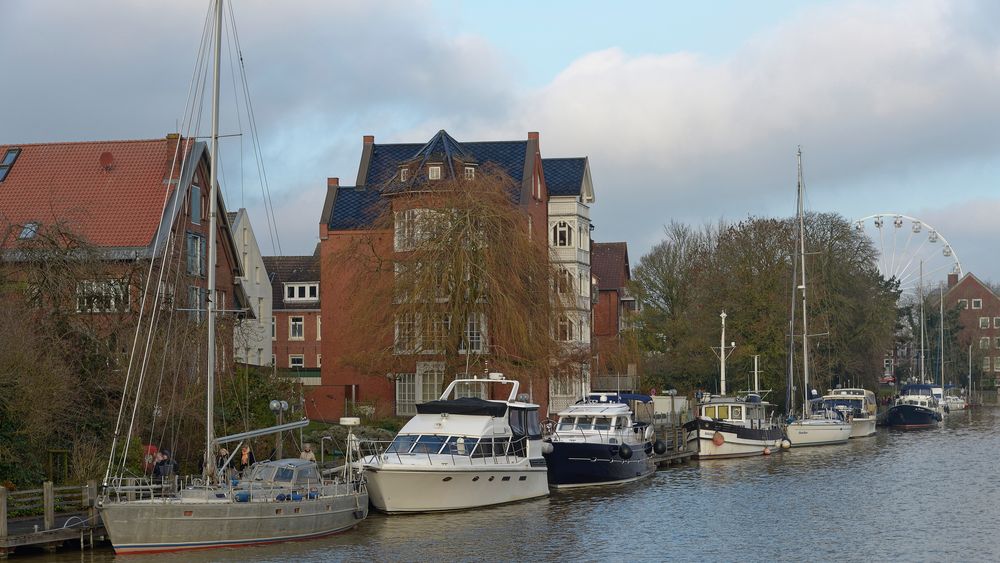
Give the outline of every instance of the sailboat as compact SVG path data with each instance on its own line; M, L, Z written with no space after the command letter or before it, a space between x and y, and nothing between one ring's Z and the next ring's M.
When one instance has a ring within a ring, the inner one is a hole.
M135 413L125 432L122 413L129 393L124 394L98 509L116 553L146 553L247 545L313 538L352 528L367 516L369 499L362 475L354 468L349 447L343 472L331 479L323 477L315 461L300 459L282 459L254 464L246 470L242 480L233 479L216 466L214 451L223 444L237 443L232 455L221 466L226 468L242 444L253 438L304 427L309 421L304 419L268 428L220 437L214 436L214 421L216 286L216 239L219 196L217 192L219 78L223 1L217 0L214 6L214 69L210 171L210 205L207 322L208 341L205 379L207 387L204 471L202 476L179 481L176 477L156 484L141 478L127 477L124 469ZM344 418L340 423L349 427L348 440L351 444L350 427L360 424L357 418ZM119 450L119 436L125 433L125 445ZM123 461L115 468L116 452Z
M695 418L684 424L688 448L693 451L698 459L742 457L766 454L779 446L782 439L782 430L770 414L771 405L763 400L760 394L752 392L743 397L734 397L726 395L726 359L733 346L726 346L725 331L726 312L720 314L722 326L719 354L720 362L720 395L703 394L697 406ZM759 389L759 382L755 382L755 387Z
M851 435L852 427L842 414L824 407L821 400L814 402L810 400L809 361L805 252L804 209L804 185L801 158L801 147L797 152L797 160L798 176L797 181L799 252L801 268L801 284L793 288L793 294L796 289L801 291L802 311L802 338L803 388L804 398L801 418L789 422L786 428L786 438L789 444L782 444L791 447L817 446L843 443L847 442ZM793 354L793 346L790 341L789 359L791 369ZM793 300L793 312L791 326L794 328L794 297ZM792 370L789 369L789 387L791 387ZM794 340L794 329L788 338Z

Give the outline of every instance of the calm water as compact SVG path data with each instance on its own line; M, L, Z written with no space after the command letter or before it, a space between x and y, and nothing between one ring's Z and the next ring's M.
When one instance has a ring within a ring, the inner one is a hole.
M154 559L160 562L235 560L248 561L295 561L570 560L599 561L612 560L811 561L815 560L866 561L959 561L1000 560L1000 434L1000 409L988 407L951 415L940 429L908 432L880 430L876 436L836 446L798 450L768 457L696 463L662 470L645 482L598 491L557 493L548 498L473 512L389 517L375 513L356 530L325 539L264 547L120 558L131 563ZM69 561L102 562L116 560L109 547L94 551L16 558L11 561Z

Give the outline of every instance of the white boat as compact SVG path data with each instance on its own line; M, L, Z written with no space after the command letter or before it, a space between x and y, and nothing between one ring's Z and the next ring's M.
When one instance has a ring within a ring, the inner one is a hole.
M948 407L950 412L965 410L968 406L966 401L963 397L955 395L945 395L945 401Z
M871 436L876 433L877 405L874 392L860 388L831 389L823 398L823 407L842 413L845 418L850 421L851 427L850 438L858 438Z
M492 372L487 378L457 379L452 381L438 400L417 404L417 415L410 419L390 443L362 442L363 468L372 504L378 510L389 513L407 513L458 510L507 503L544 496L549 493L543 447L551 448L551 444L543 443L538 418L539 405L526 402L527 396L518 397L519 383ZM491 388L510 386L507 400L492 400L478 398L493 396Z
M127 462L131 439L137 432L134 412L140 401L136 399L131 418L126 417L129 392L124 393L98 506L101 517L116 553L147 553L250 545L319 537L352 528L368 515L368 495L360 472L352 470L349 458L342 474L332 479L323 479L315 462L298 459L282 459L254 465L241 482L223 473L244 440L303 427L309 423L306 419L269 428L220 437L214 435L216 280L216 268L209 266L207 285L207 361L205 366L206 402L206 438L204 456L205 472L200 476L151 482L149 478L130 475ZM218 111L222 0L217 0L214 9L214 89L212 119L208 264L217 264L218 168ZM221 444L237 443L232 456L216 469L215 453ZM358 425L359 419L341 419L348 426ZM153 287L154 295L165 295L164 287ZM129 369L145 360L136 360L134 350ZM138 398L141 387L132 389Z
M697 459L744 457L767 454L777 450L783 438L781 427L772 418L769 403L763 401L758 393L750 393L741 397L726 397L726 358L731 347L725 343L725 324L726 312L721 312L722 323L721 342L718 356L720 360L720 395L714 396L707 394L700 396L694 419L684 424L688 449L694 451ZM755 368L755 387L759 387L758 374Z
M801 284L792 289L801 291L802 313L802 351L803 391L805 395L803 402L802 416L798 419L789 422L786 428L787 447L817 446L844 443L850 438L853 426L837 413L824 408L819 404L820 409L815 412L809 396L809 358L805 256L804 203L804 185L801 161L801 148L797 153L798 180L797 193L798 205L797 205L799 245L799 259L801 266ZM794 338L790 337L789 361L793 359ZM789 390L793 371L790 364L789 375Z

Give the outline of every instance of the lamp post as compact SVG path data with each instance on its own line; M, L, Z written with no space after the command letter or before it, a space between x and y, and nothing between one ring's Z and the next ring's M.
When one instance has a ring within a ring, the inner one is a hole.
M321 436L321 455L320 462L321 468L325 462L325 441L328 440L333 441L333 436Z
M287 401L282 400L280 401L275 399L270 401L269 406L270 410L276 415L279 425L283 424L283 413L289 409ZM282 435L279 431L276 447L277 453L277 458L280 459L283 457L282 450L283 452L282 441Z

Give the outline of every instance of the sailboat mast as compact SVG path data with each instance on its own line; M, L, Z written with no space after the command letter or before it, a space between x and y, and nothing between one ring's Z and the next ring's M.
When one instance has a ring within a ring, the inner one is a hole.
M939 285L939 308L940 328L939 332L940 334L939 350L940 360L940 384L943 390L945 385L944 376L944 327L943 304L943 286Z
M802 300L802 341L804 396L803 411L807 416L809 413L809 371L808 348L807 309L806 280L804 230L804 184L802 170L801 147L797 148L798 186L798 207L799 237L801 268L801 283L800 287Z
M724 311L720 314L721 320L720 358L720 394L725 397L726 394L726 355L725 332L725 324L726 314Z
M216 0L215 35L211 129L210 190L210 213L209 220L207 310L208 335L206 371L206 437L205 466L206 472L213 466L214 414L215 362L216 266L217 206L218 137L221 47L223 0Z
M921 259L920 264L919 292L920 306L920 329L921 339L919 364L920 372L920 377L921 383L925 383L925 328L924 305L924 298L922 281L923 263Z

